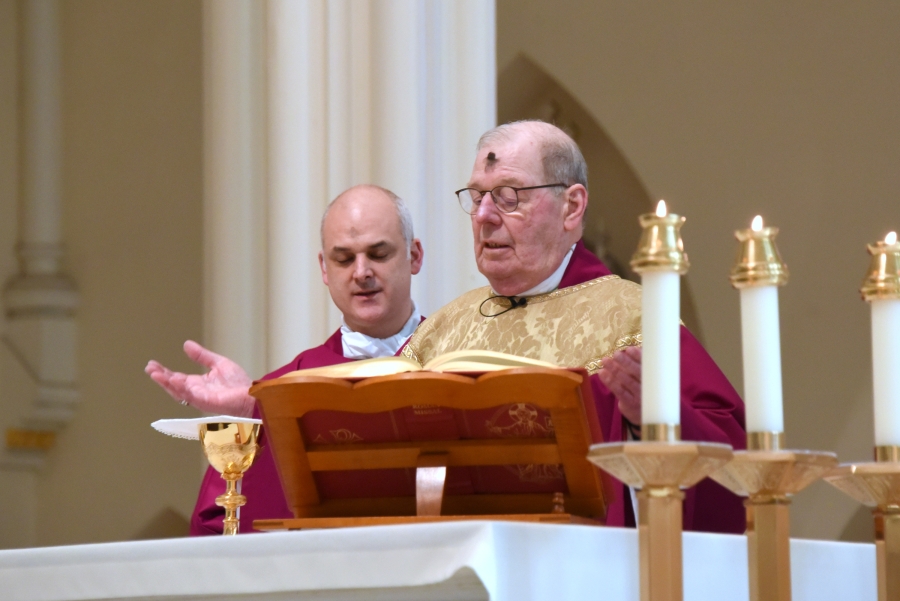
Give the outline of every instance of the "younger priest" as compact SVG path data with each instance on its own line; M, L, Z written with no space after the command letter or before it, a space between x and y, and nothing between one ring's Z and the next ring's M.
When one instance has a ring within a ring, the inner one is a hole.
M291 363L263 377L268 380L294 370L331 365L355 360L395 355L422 320L410 296L411 276L420 272L423 258L422 244L414 237L411 215L401 199L386 189L370 185L360 185L347 190L332 201L324 214L321 228L322 248L319 257L323 280L343 317L342 327L321 345L302 352ZM259 414L253 398L248 395L251 379L241 367L227 358L209 351L193 341L186 341L183 349L191 359L210 371L202 375L188 375L171 371L151 360L144 371L175 399L207 412L248 417ZM287 507L269 445L264 445L253 466L242 479L242 489L250 501L241 509L240 532L251 532L253 519L294 517ZM220 534L223 528L224 509L215 505L215 498L226 490L224 481L211 466L205 475L191 522L191 535ZM336 477L331 486L342 488L341 477Z

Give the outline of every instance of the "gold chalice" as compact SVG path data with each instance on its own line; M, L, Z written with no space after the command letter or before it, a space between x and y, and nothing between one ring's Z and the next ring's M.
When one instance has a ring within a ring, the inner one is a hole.
M240 529L237 514L238 508L246 504L247 498L237 492L237 484L245 472L252 464L259 449L258 441L260 424L250 423L218 422L200 424L199 436L205 454L209 462L221 475L226 482L226 492L216 498L216 504L225 508L226 513L224 523L223 535L236 535Z

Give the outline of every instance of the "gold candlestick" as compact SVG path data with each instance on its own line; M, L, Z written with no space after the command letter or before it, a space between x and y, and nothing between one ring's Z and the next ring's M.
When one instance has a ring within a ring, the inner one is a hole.
M638 530L640 554L640 588L642 601L681 601L683 595L682 518L683 489L694 485L729 460L732 454L731 447L723 444L680 441L680 425L672 423L644 423L642 427L642 441L593 445L588 455L589 460L627 485L638 489ZM645 277L653 272L672 272L683 274L689 269L680 233L684 218L673 214L666 214L665 204L661 200L656 214L642 215L639 220L644 231L630 266ZM654 411L666 417L665 408L655 407ZM644 343L648 342L648 332L644 331Z
M664 201L661 201L656 213L643 214L639 216L639 222L642 228L642 234L637 249L630 262L631 267L638 273L642 273L654 271L673 271L683 275L688 271L689 267L688 257L684 250L683 242L680 232L686 218L673 213L667 213Z
M844 464L825 478L829 483L861 503L873 508L876 550L878 601L892 601L900 598L900 461L900 447L881 447L880 451L875 454L883 460L870 463Z
M200 440L205 453L210 463L221 475L226 482L226 492L216 498L216 505L226 508L223 535L236 535L239 531L238 508L246 504L246 496L237 493L237 483L252 464L259 449L258 440L260 425L253 423L206 423L200 425Z
M884 601L900 599L900 447L892 444L878 444L877 436L874 450L875 462L842 465L824 480L858 501L873 508L877 565L878 599ZM869 302L900 299L900 244L895 233L891 232L884 240L868 246L868 250L872 257L869 268L860 290L863 299ZM878 424L878 397L876 397L876 429Z
M886 239L867 246L868 251L872 257L870 265L860 290L863 299L870 302L874 300L885 299L900 299L900 242L898 242L896 233L891 232Z
M774 240L779 230L774 227L762 227L761 219L757 217L759 227L739 230L734 233L739 242L736 262L731 271L730 280L733 286L738 289L752 287L773 285L780 286L787 283L789 273L787 267L782 260Z
M640 588L642 601L681 601L683 597L682 518L683 489L692 487L731 459L732 451L730 445L699 442L649 441L598 444L591 447L587 459L629 486L638 489L638 527L640 562Z
M788 270L781 258L775 240L778 228L763 227L762 218L758 215L750 228L736 231L735 236L739 242L736 260L730 275L731 285L742 292L742 321L755 316L763 321L743 330L745 377L759 380L747 383L748 425L757 429L747 432L747 451L735 451L732 461L713 474L712 478L739 496L746 496L749 592L751 601L789 601L791 597L789 510L792 496L822 476L837 464L834 453L786 450L784 431L776 430L782 422L780 366L764 362L780 354L777 318L777 297L745 297L751 288L782 286L788 282ZM752 384L776 383L765 392L760 388L748 388ZM776 307L765 307L764 302L776 302ZM766 357L761 358L758 353L768 350ZM765 350L765 344L776 346Z
M748 433L748 451L735 451L733 460L709 476L736 494L746 497L747 519L748 569L750 601L789 601L791 597L789 510L792 496L808 486L834 468L838 460L833 453L812 451L783 450L783 433L773 436L760 436L767 433Z

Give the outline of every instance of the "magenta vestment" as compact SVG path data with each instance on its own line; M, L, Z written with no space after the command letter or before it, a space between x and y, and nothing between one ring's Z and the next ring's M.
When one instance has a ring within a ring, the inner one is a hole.
M696 339L682 326L681 336L682 436L683 440L697 440L727 443L736 448L745 448L743 403L731 385ZM368 431L381 433L385 440L458 438L461 432L479 437L490 436L484 432L470 432L485 420L459 418L462 412L426 411L421 407L400 413L372 414L365 418L382 421ZM689 530L742 533L746 525L742 500L709 479L687 492L684 507L684 529ZM265 445L254 465L245 475L243 485L249 503L241 510L241 532L250 532L253 519L294 517L286 504L270 449ZM367 496L414 494L414 481L408 470L380 470L367 473L316 474L317 484L324 497ZM537 492L543 486L507 479L502 468L482 468L478 470L451 470L448 474L447 493L510 491ZM191 522L191 535L221 533L224 510L214 504L215 497L224 492L224 482L216 471L208 468ZM615 397L595 375L591 381L599 419L605 440L617 441L625 439L624 422ZM290 371L347 362L342 353L341 335L339 330L321 346L303 352L291 363L267 375L264 379L274 378ZM607 268L579 241L559 286L565 288L610 274ZM607 524L613 526L635 525L628 488L616 482L616 499L610 499ZM304 430L336 435L329 420L320 421L311 415L304 419ZM364 424L336 430L350 436Z
M263 433L263 447L251 468L245 473L242 484L242 491L248 498L248 504L241 508L240 521L240 533L252 532L252 521L258 519L292 518L293 514L288 508L270 447L266 444ZM223 529L224 509L215 505L215 498L225 492L225 483L218 472L209 466L202 482L197 502L191 520L190 535L222 534ZM263 380L272 379L295 370L332 365L352 361L343 356L341 333L339 329L322 345L302 352L290 363L264 376ZM255 409L253 416L259 418L259 410Z
M681 432L683 440L727 443L736 449L745 449L744 403L733 387L709 355L692 334L682 326L680 342L681 362ZM685 530L733 533L744 533L746 519L742 499L711 480L707 479L686 492L683 515L683 526ZM623 418L618 408L617 400L596 375L591 377L591 381L603 434L607 441L623 441L626 437ZM609 270L579 241L558 288L565 288L610 274ZM625 485L617 484L616 489L620 497L610 502L606 524L613 526L634 525L630 496Z

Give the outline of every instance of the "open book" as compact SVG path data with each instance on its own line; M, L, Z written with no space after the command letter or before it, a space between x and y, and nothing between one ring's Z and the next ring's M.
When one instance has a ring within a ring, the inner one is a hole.
M495 371L519 367L537 367L558 368L558 366L548 362L486 350L461 350L442 354L421 366L415 360L400 356L384 357L322 367L299 370L283 374L282 378L298 376L319 376L339 378L361 378L419 371L454 372L480 372Z

